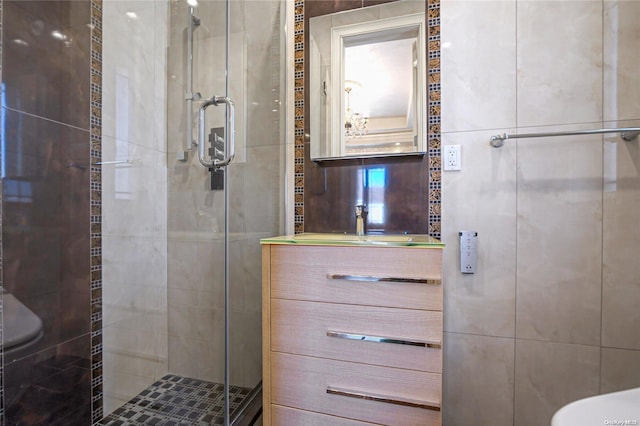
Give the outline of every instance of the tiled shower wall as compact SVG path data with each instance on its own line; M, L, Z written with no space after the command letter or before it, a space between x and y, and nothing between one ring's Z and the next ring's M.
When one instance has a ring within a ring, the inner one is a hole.
M7 423L33 424L72 421L88 424L101 415L101 371L100 296L101 274L100 231L100 169L90 165L100 160L101 1L6 1L2 3L2 64L1 116L2 120L2 276L4 289L41 319L43 324L43 337L20 353L4 352L3 383L3 421ZM3 337L7 337L13 328L23 324L12 319L13 309L5 297L3 308Z
M228 96L236 103L236 157L227 168L225 186L228 191L229 251L230 380L232 385L252 388L260 382L262 373L261 346L261 257L260 238L281 234L283 230L284 166L285 142L282 101L285 97L282 81L284 2L276 0L230 1L229 78ZM224 291L225 229L225 192L211 189L209 171L199 163L194 149L185 161L178 161L175 154L183 149L186 135L186 124L185 101L185 30L187 23L187 2L171 2L169 11L168 86L168 212L168 313L169 371L173 373L219 383L224 383L225 315ZM201 21L194 33L194 90L206 98L225 95L225 74L226 12L225 1L199 2L196 14ZM211 106L207 111L207 128L224 126L225 106Z
M530 426L548 424L554 412L569 401L592 395L640 386L640 312L640 268L636 258L640 248L638 213L640 206L640 142L624 142L615 134L511 140L501 148L490 148L489 139L492 134L636 126L640 125L640 61L637 52L640 41L640 3L625 1L511 1L443 1L442 6L442 119L443 145L462 145L462 172L443 172L443 240L447 245L444 261L445 268L444 423L449 426L480 424ZM465 229L479 232L478 272L470 276L459 273L458 231Z
M169 6L167 1L105 0L103 6L104 47L103 86L103 132L102 153L104 162L119 162L102 166L103 232L103 256L104 412L106 416L167 373L167 194L166 97L167 86L166 57Z

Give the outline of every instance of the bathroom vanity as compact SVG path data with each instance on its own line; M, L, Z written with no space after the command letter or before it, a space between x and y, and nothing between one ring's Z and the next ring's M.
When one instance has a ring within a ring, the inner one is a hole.
M265 425L303 424L307 425L404 424L441 425L442 365L442 243L426 235L361 236L334 234L301 234L262 240L263 296L263 420Z

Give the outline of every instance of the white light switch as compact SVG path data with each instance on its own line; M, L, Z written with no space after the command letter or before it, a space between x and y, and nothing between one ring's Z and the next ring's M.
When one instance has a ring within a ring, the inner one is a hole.
M477 232L471 231L459 231L460 245L460 272L467 274L472 274L476 272L477 266L477 244L478 236Z

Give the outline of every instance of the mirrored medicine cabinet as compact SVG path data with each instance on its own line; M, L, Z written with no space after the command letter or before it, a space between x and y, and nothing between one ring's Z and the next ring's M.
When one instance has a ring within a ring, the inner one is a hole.
M423 155L426 151L426 72L425 17L424 2L412 1L399 1L349 11L314 17L309 20L309 39L307 54L310 63L308 113L310 117L310 151L312 160L317 161L345 158L358 158L405 155Z

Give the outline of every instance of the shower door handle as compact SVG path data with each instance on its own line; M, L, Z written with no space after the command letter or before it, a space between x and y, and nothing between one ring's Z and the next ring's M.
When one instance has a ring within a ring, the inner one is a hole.
M230 98L213 96L213 97L203 102L199 109L198 122L198 155L200 163L207 168L219 168L224 167L231 163L235 156L235 104ZM206 144L205 140L206 136L206 119L205 114L208 107L212 105L216 106L222 103L227 106L227 120L228 154L223 160L213 159L206 160Z

